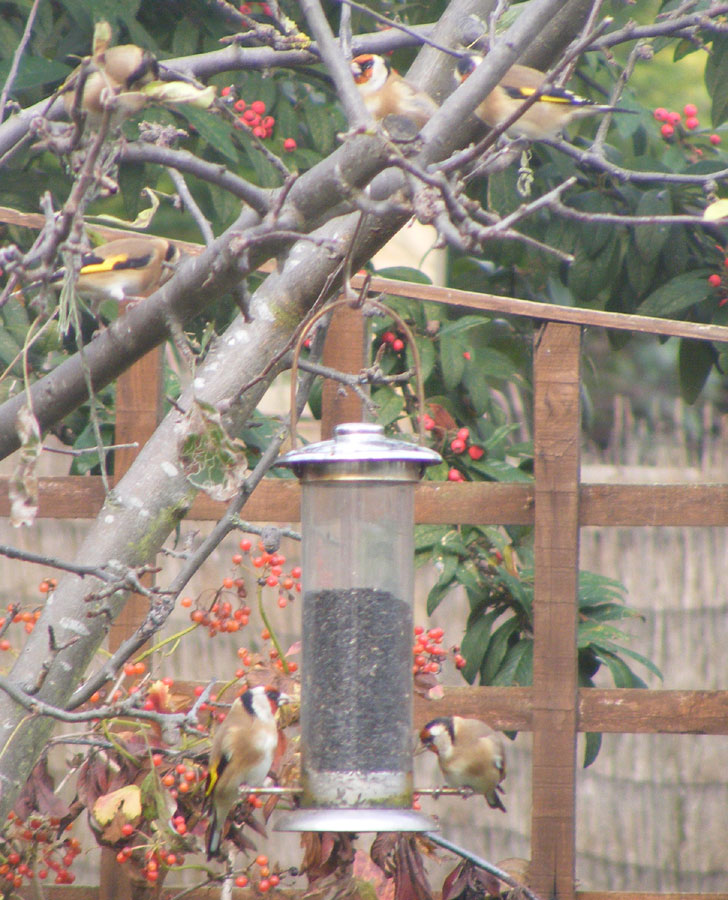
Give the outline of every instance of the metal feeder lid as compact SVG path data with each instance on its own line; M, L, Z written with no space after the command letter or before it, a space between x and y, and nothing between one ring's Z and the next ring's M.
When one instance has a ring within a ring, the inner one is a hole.
M275 464L291 468L298 477L317 478L329 476L335 478L340 477L344 468L351 477L375 478L380 477L385 473L394 474L397 480L418 480L426 466L438 464L443 460L437 452L419 445L385 437L383 425L368 423L347 423L335 426L333 439L312 444L289 452L279 459Z

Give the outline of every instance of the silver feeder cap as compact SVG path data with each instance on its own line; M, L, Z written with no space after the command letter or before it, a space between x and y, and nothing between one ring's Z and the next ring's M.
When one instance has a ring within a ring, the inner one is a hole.
M322 480L387 480L403 482L419 481L426 467L442 462L441 456L431 449L385 436L383 426L369 423L347 423L335 426L333 439L315 443L289 452L279 459L275 465L288 467L304 482Z

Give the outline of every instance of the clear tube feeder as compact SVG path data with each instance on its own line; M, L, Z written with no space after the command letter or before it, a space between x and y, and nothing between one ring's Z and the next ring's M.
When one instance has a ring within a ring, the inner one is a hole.
M303 568L301 734L302 795L300 809L282 815L275 828L290 831L423 831L435 828L431 819L411 809L413 789L413 688L412 663L414 570L414 489L427 466L441 462L441 456L426 447L386 438L380 425L354 423L336 426L333 439L288 452L277 464L290 467L302 482L302 564Z

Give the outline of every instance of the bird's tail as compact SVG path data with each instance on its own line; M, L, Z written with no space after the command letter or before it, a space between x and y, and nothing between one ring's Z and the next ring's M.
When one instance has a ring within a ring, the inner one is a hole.
M206 844L207 860L219 855L220 846L222 838L222 823L218 823L218 817L214 805L211 805L210 816L206 838Z
M503 794L503 790L498 784L495 789L485 795L489 807L502 810L503 812L507 811L503 803L498 794L499 790Z

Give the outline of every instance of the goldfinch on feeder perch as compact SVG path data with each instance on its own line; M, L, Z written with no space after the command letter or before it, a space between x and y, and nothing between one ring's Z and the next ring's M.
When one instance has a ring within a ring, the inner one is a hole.
M436 718L427 723L419 734L423 746L437 755L439 766L448 785L457 788L469 788L476 793L483 794L491 808L507 811L498 794L504 792L500 784L506 776L505 750L501 736L492 730L479 719L452 716Z

